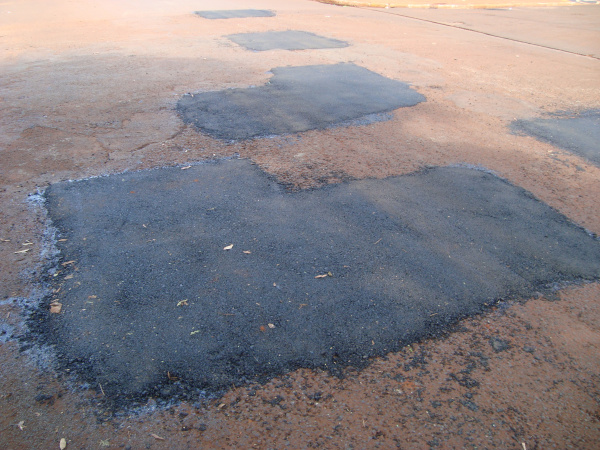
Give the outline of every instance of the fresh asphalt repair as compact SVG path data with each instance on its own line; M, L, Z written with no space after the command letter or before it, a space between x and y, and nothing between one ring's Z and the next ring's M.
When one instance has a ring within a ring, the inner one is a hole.
M29 321L32 337L55 348L58 368L101 390L118 405L153 397L184 399L220 393L234 385L263 381L301 367L323 369L340 376L347 366L362 368L372 360L417 340L441 333L460 318L482 311L502 300L532 298L568 283L600 278L600 241L525 191L485 171L468 168L433 168L417 173L380 180L361 180L291 193L247 160L224 160L191 166L157 169L54 184L44 192L45 204L55 233L56 257L47 275L51 291Z
M177 109L184 122L195 126L202 132L212 137L225 140L236 140L268 136L289 134L347 124L374 115L386 113L399 108L413 106L426 100L424 96L405 83L390 79L351 63L292 67L281 67L272 69L273 76L265 86L206 92L185 95L178 102Z
M196 11L193 13L205 19L213 20L224 19L251 18L266 17L273 17L277 14L270 10L246 9L240 9L238 10L216 10Z
M258 51L263 51L279 49L292 51L297 50L339 48L347 47L349 44L344 41L328 38L304 31L289 30L285 31L275 31L255 33L243 33L228 35L227 38L249 50Z
M544 141L568 151L575 153L595 164L600 166L600 110L589 110L576 113L560 112L545 118L539 118L528 120L516 120L511 125L512 132L529 135L539 140Z

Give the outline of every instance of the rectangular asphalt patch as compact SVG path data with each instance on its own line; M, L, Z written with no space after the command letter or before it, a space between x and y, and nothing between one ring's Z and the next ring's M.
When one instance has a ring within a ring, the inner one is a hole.
M425 97L405 83L390 79L351 63L273 68L273 76L267 85L257 87L188 94L182 97L177 104L177 111L185 123L194 125L202 132L219 139L234 140L287 134L348 124L372 114L385 113L399 108L412 106L425 101Z
M228 35L226 37L241 46L254 51L264 51L277 49L288 50L322 49L347 47L349 44L346 42L317 35L309 32L289 30L290 31L276 31L253 33L244 33Z
M247 160L232 160L202 164L185 170L173 167L53 184L44 193L49 216L55 228L60 259L47 275L54 292L29 322L35 336L55 346L60 366L95 386L100 383L108 398L141 399L146 397L193 398L202 390L217 392L237 384L265 380L300 367L321 368L336 373L346 366L364 367L372 357L381 356L424 337L440 333L458 319L479 312L503 299L527 299L561 283L600 279L600 241L528 193L491 174L467 168L438 168L388 179L356 181L290 194ZM60 313L49 313L51 302L61 303Z
M218 10L196 11L193 13L206 19L212 19L210 20L221 19L242 18L265 17L274 17L275 13L270 10L246 9L241 9L237 10Z

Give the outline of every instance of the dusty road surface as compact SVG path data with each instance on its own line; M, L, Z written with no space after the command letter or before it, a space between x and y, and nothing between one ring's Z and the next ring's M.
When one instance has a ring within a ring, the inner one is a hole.
M10 449L360 448L403 449L595 449L600 438L600 289L597 252L600 229L600 170L595 142L600 104L600 6L581 6L465 11L351 8L306 1L199 1L92 2L0 1L0 202L0 447ZM324 92L312 108L289 95L305 77L277 80L278 75L327 67L357 69L330 89L331 77L314 79ZM376 97L380 84L412 95L415 101L399 105ZM277 120L262 121L251 112L266 114L268 101L281 110ZM425 325L424 333L408 333L402 321ZM265 50L251 50L244 43L260 38ZM362 78L377 82L363 92ZM193 112L187 121L183 104Z

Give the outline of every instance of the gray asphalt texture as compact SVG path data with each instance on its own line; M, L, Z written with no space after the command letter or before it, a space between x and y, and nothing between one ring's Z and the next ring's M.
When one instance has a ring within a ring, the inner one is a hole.
M600 242L530 194L489 173L469 168L436 168L409 175L379 180L364 180L290 193L246 160L224 160L186 168L166 168L53 184L44 193L49 216L58 231L58 276L49 271L50 286L59 292L46 301L58 300L63 305L61 314L50 314L45 304L29 324L42 341L55 345L60 365L97 388L101 384L107 397L123 401L152 397L189 398L202 390L212 393L243 383L265 380L300 367L321 368L339 375L345 366L364 367L372 357L384 355L420 338L438 334L459 318L481 311L501 299L528 298L564 282L600 278Z
M206 19L212 19L210 20L221 19L242 18L265 17L274 17L275 13L269 10L247 9L243 9L239 10L217 10L195 11L194 14Z
M553 117L544 119L540 118L531 120L516 120L511 125L512 131L522 134L526 134L563 149L578 154L596 165L600 165L600 110L588 110L576 114L560 113Z
M276 31L252 33L243 33L228 35L226 37L241 46L254 51L263 51L279 49L286 50L325 49L330 48L343 48L348 46L349 44L343 41L320 36L316 34L303 31L287 30L289 31Z
M398 108L413 106L425 100L424 96L411 88L408 84L390 79L351 63L294 67L283 67L272 69L273 75L268 84L258 87L189 94L182 97L177 104L177 111L185 123L194 125L209 136L225 140L239 140L257 137L290 134L315 129L322 129L336 125L342 125L369 115L389 112Z

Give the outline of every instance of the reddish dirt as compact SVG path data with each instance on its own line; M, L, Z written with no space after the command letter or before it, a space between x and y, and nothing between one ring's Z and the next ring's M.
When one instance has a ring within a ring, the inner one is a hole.
M0 318L18 331L23 317L22 299L33 294L42 269L43 213L26 202L28 195L57 181L236 155L252 160L292 189L309 188L350 178L383 177L411 172L430 165L466 164L483 166L525 189L592 232L600 235L600 168L548 144L510 133L507 126L512 119L536 117L550 111L596 109L600 103L599 60L356 8L341 8L308 1L256 1L253 7L278 10L276 19L204 21L189 12L212 7L208 1L89 2L24 0L0 2L1 45L0 91L3 113L0 117ZM342 379L302 369L264 385L234 388L222 398L200 404L157 405L153 400L136 412L113 416L101 408L102 392L97 385L85 390L43 368L11 340L0 344L0 442L5 449L58 448L62 437L70 448L337 448L596 449L600 438L600 283L563 288L555 297L526 299L521 303L502 304L482 315L464 320L443 336L410 346ZM236 143L215 141L182 124L174 110L177 99L186 92L263 84L271 67L350 61L391 78L407 82L427 97L427 102L395 112L391 121ZM349 48L309 51L251 53L237 47L222 36L242 31L300 29L351 42ZM554 12L577 26L578 7ZM230 1L219 8L234 8L240 2ZM598 14L593 6L585 14Z

